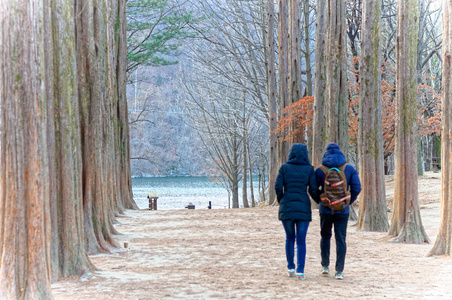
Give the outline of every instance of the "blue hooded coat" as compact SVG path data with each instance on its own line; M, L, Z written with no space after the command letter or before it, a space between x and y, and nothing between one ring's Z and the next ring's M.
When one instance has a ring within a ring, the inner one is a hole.
M309 162L307 146L303 144L293 144L288 155L288 161L281 166L275 185L277 200L280 205L279 210L279 220L287 220L312 221L311 204L308 194L308 189L310 195L314 198L318 198L318 186L316 181L314 169Z
M334 143L330 143L327 147L324 155L322 161L322 165L331 168L335 167L337 168L346 163L346 159L344 155L341 151L338 145ZM347 187L351 194L350 204L352 204L356 199L361 190L361 185L358 173L354 167L350 165L346 165L344 172L347 182ZM320 194L324 193L324 186L325 174L319 167L315 172L317 180L317 183L320 188ZM322 205L319 198L313 198L318 203L320 203L319 212L321 214L331 214L331 210L328 208ZM349 214L349 205L343 210L339 211L335 211L334 214Z

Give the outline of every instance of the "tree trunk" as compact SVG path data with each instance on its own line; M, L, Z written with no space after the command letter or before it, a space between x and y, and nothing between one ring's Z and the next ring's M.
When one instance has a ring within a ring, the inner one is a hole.
M122 212L122 208L137 208L131 196L131 181L130 174L127 115L127 108L125 96L125 59L125 4L124 0L101 2L90 0L76 2L77 50L79 82L79 97L80 101L83 172L83 201L86 247L89 254L96 253L102 249L108 251L111 245L116 246L111 234L117 233L112 225L116 214Z
M362 188L359 198L358 228L368 231L387 231L389 227L387 213L384 178L384 157L383 148L382 115L381 76L381 47L380 43L381 37L380 29L381 11L381 0L363 0L362 25L361 60L359 74L359 128L358 139L359 147L360 176Z
M345 1L335 0L327 1L327 8L326 15L328 15L326 32L327 50L329 58L327 61L327 106L328 128L328 141L337 143L346 157L348 156L348 114L347 69L346 53L347 49L346 37L345 14Z
M306 87L305 96L313 96L312 75L311 60L310 37L310 32L312 27L310 26L309 13L310 13L309 8L310 8L309 4L310 0L303 0L303 4L304 36L304 43L305 49L304 51L305 55L306 77ZM312 134L309 134L307 138L307 146L309 150L309 158L311 162L313 158L311 149L312 151L313 139ZM312 123L307 131L312 132Z
M274 132L277 128L277 111L276 104L277 100L276 71L275 44L275 38L274 34L275 30L274 25L275 21L274 14L274 0L268 0L268 46L267 44L268 52L267 81L268 103L269 115L270 117L269 122L270 140L269 163L269 169L268 173L269 181L269 205L275 204L276 198L276 194L274 188L279 167L278 164L278 142L276 134Z
M116 122L118 139L116 144L119 160L119 182L120 190L119 200L124 208L129 209L139 209L133 198L130 161L130 147L128 113L126 90L127 79L126 75L127 63L127 33L126 4L126 0L118 0L117 9L115 13L114 34L114 38L117 43L117 53L116 57L117 63L116 69L117 95L118 99L117 104L117 124Z
M230 183L232 191L232 208L239 208L239 194L238 190L239 180L239 140L237 134L235 134L236 131L237 133L237 128L234 123L233 127L234 126L232 140L232 153L233 151L232 160L232 169Z
M326 0L317 0L316 29L315 54L315 69L314 100L313 132L312 163L316 167L320 167L327 140L326 108L326 92L327 70L326 41Z
M311 60L310 37L311 28L310 23L309 17L310 11L309 0L303 0L303 4L304 36L305 55L306 75L306 96L312 96L312 75Z
M51 87L47 85L45 55L48 45L43 33L43 25L48 26L50 5L45 1L1 0L0 5L0 60L3 66L0 71L1 131L0 208L0 299L51 299L50 244L51 229L48 176L49 168L46 133L47 117L46 112L48 91Z
M83 222L82 197L83 193L80 125L78 100L75 38L73 34L75 27L74 20L75 12L72 0L52 2L51 14L53 61L52 67L53 89L53 106L48 106L49 119L54 121L53 125L48 134L50 139L48 144L49 160L52 167L50 171L53 176L48 180L51 185L51 201L50 205L52 222L52 243L51 247L52 269L52 278L56 280L62 277L67 277L75 275L80 275L91 266L85 250Z
M290 104L298 102L302 97L301 63L301 46L300 42L301 32L300 23L301 13L300 15L301 4L300 0L290 0L289 2L288 21L289 19L288 26L289 29L288 34L289 38L288 39L289 44L288 51L288 72L289 76L288 83L288 100ZM293 138L291 139L292 143L305 143L304 134L305 136L305 127L297 125L298 121L294 120L292 126Z
M451 18L452 10L452 0L443 0L443 46L442 85L442 134L442 152L441 156L442 170L442 186L441 209L441 220L439 232L434 245L430 252L431 255L441 255L443 254L452 255L452 201L450 197L452 194L452 186L451 182L452 174L452 168L450 167L452 151L451 143L452 131L451 119L452 115L451 105L452 99L452 22Z
M417 137L417 78L416 71L417 49L418 17L418 0L398 0L398 16L396 50L397 69L396 90L397 99L396 118L395 163L395 177L393 215L389 234L397 236L393 241L412 243L422 243L430 241L422 225L419 207L418 194L417 155L418 142Z
M246 145L246 135L244 135L243 144L243 149L242 156L243 160L242 177L242 198L243 204L245 208L249 208L248 198L247 193L247 184L248 186L247 179L247 173L248 169L247 158L247 149L245 145Z
M253 175L253 167L251 159L249 143L248 145L247 143L246 148L247 155L249 166L249 174L250 188L251 206L254 207L256 206L255 198L254 194Z
M289 105L289 95L288 91L289 85L289 66L288 55L289 51L288 46L289 41L288 38L289 31L288 30L288 0L279 0L278 33L278 57L279 61L278 66L279 92L279 119L281 120L283 116L282 114L282 110ZM287 161L289 150L289 141L279 140L279 164L278 169L281 164ZM286 136L280 136L282 140Z

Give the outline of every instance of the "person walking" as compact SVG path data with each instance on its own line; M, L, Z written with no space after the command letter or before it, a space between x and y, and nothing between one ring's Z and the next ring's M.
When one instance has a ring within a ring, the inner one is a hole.
M321 231L321 240L320 244L321 252L321 256L322 274L329 275L330 251L330 242L332 234L332 229L333 225L336 243L336 253L335 278L342 281L346 254L346 235L349 216L350 206L356 199L361 190L360 180L356 170L353 166L348 165L345 157L336 143L331 143L327 145L325 153L322 160L322 167L317 168L315 172L318 186L320 187L320 195L324 195L325 191L325 179L326 173L333 169L339 173L342 172L346 179L346 187L349 192L349 196L343 197L349 199L349 205L344 205L341 209L337 210L331 209L325 205L320 201L320 197L313 200L320 204L319 208Z
M281 166L275 185L275 189L279 205L279 220L281 220L285 231L286 237L285 249L287 262L288 274L291 277L296 277L301 280L307 279L304 273L306 251L306 236L310 221L312 220L311 205L310 199L308 193L314 198L318 198L318 186L316 181L315 172L309 161L307 147L303 144L293 144L289 152L288 161ZM294 256L294 250L295 240L297 245L297 266L295 271Z

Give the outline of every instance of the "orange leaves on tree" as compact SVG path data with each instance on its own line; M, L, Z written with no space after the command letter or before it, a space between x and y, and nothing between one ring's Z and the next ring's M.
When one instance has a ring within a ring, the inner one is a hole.
M279 139L288 141L292 140L296 136L301 134L304 132L307 134L312 134L311 126L313 119L313 110L314 96L306 96L296 102L291 104L282 110L283 117L278 121L278 126L276 130L271 133L277 134Z
M435 91L433 87L421 83L418 87L418 95L419 99L418 108L418 116L419 132L420 136L425 136L435 134L440 135L441 131L441 96Z
M313 110L314 97L308 96L284 108L282 112L283 116L278 122L278 128L272 133L277 134L280 140L292 141L293 137L303 132L303 131L308 135L312 134ZM388 157L394 152L395 136L396 102L395 67L387 63L382 69L381 91L382 99L382 119L384 146L384 158ZM419 99L418 108L418 117L419 135L424 136L431 134L440 134L441 128L441 96L429 85L420 84L418 88ZM349 136L350 144L356 146L357 142L358 132L359 96L359 83L354 79L358 78L358 71L354 67L354 71L350 73L348 82L349 102ZM359 59L355 57L352 62L354 64L358 63ZM271 117L276 118L276 115Z

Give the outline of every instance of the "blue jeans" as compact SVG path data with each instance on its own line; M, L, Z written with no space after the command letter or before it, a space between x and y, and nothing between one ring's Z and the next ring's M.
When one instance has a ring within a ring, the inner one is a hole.
M286 246L285 244L286 255L288 266L287 264L288 269L295 269L294 258L294 251L295 239L297 244L297 264L296 273L304 273L305 260L306 254L306 238L307 232L309 225L309 221L283 220L282 223L285 230L286 236Z
M329 260L330 256L330 242L332 234L332 228L334 224L334 229L336 244L336 263L335 268L337 272L343 272L345 260L346 252L346 238L347 226L349 214L320 214L321 224L321 244L320 242L322 262L321 263L323 267L328 267L330 262Z

